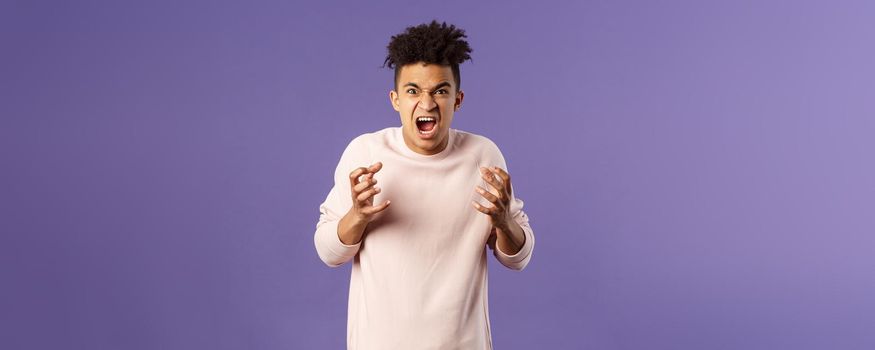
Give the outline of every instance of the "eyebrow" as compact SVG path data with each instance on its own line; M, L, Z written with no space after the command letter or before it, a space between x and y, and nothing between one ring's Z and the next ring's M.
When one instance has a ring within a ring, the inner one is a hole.
M433 88L429 91L433 91L445 86L451 86L451 84L449 82L445 81L440 83L439 83ZM412 82L409 82L404 85L405 86L410 86L414 87L418 89L421 89L418 85Z

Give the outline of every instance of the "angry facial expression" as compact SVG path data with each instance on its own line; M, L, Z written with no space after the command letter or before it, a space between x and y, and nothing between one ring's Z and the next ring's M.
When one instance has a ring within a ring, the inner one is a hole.
M449 138L449 131L454 112L459 108L464 96L463 92L457 89L451 67L447 65L428 64L423 62L412 63L401 67L397 84L397 90L390 91L390 98L393 108L398 111L401 119L404 141L408 148L419 154L432 155L439 153L446 148Z

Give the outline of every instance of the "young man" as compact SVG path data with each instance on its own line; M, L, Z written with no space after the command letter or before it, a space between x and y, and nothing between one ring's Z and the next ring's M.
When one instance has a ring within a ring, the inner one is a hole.
M464 95L460 87L459 64L469 59L471 50L462 29L433 22L415 26L391 38L385 63L395 68L394 88L389 94L391 105L399 113L402 125L362 135L352 140L343 152L334 174L334 185L321 207L314 239L319 258L334 268L353 258L348 305L347 343L349 349L492 349L487 296L487 245L501 265L521 271L531 259L534 237L522 201L514 196L504 157L497 146L486 137L450 128L455 112L460 108Z

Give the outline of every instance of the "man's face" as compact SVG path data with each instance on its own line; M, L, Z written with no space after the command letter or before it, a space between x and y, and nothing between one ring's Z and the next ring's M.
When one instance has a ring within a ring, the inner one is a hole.
M394 109L399 112L405 144L415 152L426 155L431 155L439 153L447 146L449 138L449 130L455 110L459 108L463 98L463 92L457 89L451 67L441 65L419 62L401 67L397 84L398 91L390 90L390 99Z

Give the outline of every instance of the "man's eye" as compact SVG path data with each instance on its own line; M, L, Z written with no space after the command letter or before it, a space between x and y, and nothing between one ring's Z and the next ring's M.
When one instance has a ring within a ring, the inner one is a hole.
M441 89L436 92L444 94L448 93L447 90L443 89Z
M412 89L409 89L405 92L412 94L417 94L417 91L416 90L411 88Z

